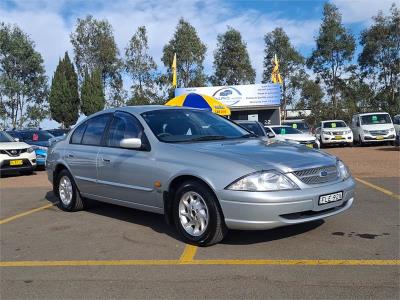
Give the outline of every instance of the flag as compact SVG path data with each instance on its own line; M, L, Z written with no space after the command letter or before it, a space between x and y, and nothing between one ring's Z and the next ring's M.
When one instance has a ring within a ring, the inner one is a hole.
M174 55L172 66L172 70L173 74L172 83L173 87L175 87L176 89L177 83L177 74L176 70L177 66L176 59L176 52Z
M279 72L279 63L276 54L275 54L273 62L274 65L271 76L271 79L273 83L277 83L282 84L282 80L281 76Z

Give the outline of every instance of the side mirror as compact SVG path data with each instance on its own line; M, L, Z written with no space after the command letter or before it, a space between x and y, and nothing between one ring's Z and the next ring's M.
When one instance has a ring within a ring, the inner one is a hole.
M268 132L267 135L269 138L274 138L275 136L275 134L271 132Z
M142 143L141 139L137 138L129 138L125 139L122 139L120 142L120 147L128 149L139 149L142 147Z

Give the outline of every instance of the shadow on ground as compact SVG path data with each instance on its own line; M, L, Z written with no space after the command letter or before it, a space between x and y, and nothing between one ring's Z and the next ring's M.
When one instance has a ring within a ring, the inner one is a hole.
M179 241L184 242L181 237L177 234L175 227L167 224L163 215L156 214L106 203L89 200L89 206L86 210L86 212L103 216L109 218L117 219L121 221L148 227L159 233L167 235ZM234 245L241 245L261 243L287 238L293 236L302 234L315 229L322 225L324 222L322 219L317 221L282 227L268 230L250 231L230 230L226 238L220 243ZM58 200L52 191L46 193L46 199L55 204Z
M276 240L284 239L293 236L298 235L314 230L326 222L323 220L318 220L316 221L299 224L281 227L267 230L253 231L246 231L234 230L230 230L227 236L221 243L231 245L244 245L260 243L269 242Z

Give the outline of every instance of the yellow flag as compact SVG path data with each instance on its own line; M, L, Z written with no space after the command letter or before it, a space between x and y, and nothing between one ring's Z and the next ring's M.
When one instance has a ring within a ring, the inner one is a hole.
M177 65L176 58L176 52L174 55L172 66L173 76L172 83L173 87L176 87L177 85L177 74L176 70L177 66L176 63Z
M271 76L271 80L273 83L277 83L282 84L282 80L281 76L279 72L279 63L276 54L275 54L273 63L274 65Z

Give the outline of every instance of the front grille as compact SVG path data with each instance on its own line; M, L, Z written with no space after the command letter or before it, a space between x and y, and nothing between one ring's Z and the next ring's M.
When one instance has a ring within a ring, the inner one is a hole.
M26 149L10 149L6 150L0 150L1 155L2 154L5 154L12 157L16 157L20 155L22 153L24 153L28 150Z
M293 172L300 180L306 184L318 184L330 182L335 181L338 177L339 175L336 166L327 166L325 167L321 167L309 169L301 170Z
M335 135L342 135L345 133L342 131L338 131L336 132L332 132L334 136Z
M373 130L375 131L370 131L370 134L374 136L383 135L387 135L389 132L389 130Z

